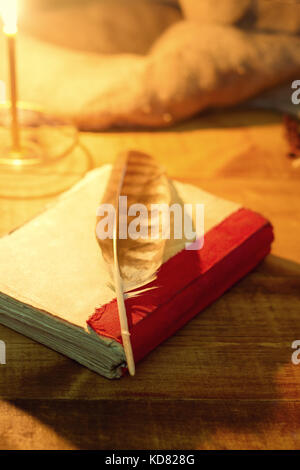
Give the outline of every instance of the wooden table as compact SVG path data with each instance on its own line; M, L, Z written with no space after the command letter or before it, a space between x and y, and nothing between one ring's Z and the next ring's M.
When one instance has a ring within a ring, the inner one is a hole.
M286 449L300 449L300 367L291 363L292 342L300 337L300 168L294 168L286 155L288 150L280 117L268 112L231 111L207 115L175 128L159 132L115 132L81 135L82 142L96 166L111 161L118 150L131 147L150 152L158 157L166 166L171 177L195 184L220 196L234 200L262 213L274 223L276 237L272 254L259 267L139 364L136 378L125 377L119 381L108 381L64 357L0 325L0 338L7 343L7 366L0 366L0 449L7 449ZM1 234L9 231L40 211L54 198L46 197L32 200L0 200Z

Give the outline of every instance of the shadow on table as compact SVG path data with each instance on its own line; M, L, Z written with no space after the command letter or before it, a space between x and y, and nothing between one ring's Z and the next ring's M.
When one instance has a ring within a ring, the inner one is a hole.
M23 387L24 395L18 399L10 400L15 406L52 428L59 435L80 449L182 449L281 448L290 435L292 445L300 445L299 437L300 407L287 402L294 398L299 385L291 359L291 344L296 338L296 326L299 322L300 300L300 265L274 256L269 256L260 266L155 351L139 365L136 378L125 377L119 381L107 381L67 359L62 359L59 364L38 374L30 374L20 377L14 387ZM37 443L37 448L47 448L47 442Z
M180 123L177 123L165 128L132 127L124 128L114 128L103 131L104 134L115 134L117 131L119 134L136 133L174 133L189 132L210 129L236 128L256 126L264 126L272 124L279 124L283 122L282 113L273 110L261 109L255 109L249 106L244 105L242 106L232 107L227 109L223 108L213 110L206 110Z

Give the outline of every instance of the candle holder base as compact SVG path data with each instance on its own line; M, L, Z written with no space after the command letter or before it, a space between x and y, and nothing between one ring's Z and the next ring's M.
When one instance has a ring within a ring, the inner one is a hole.
M92 167L90 157L84 148L80 145L76 128L68 123L50 116L38 109L28 105L21 105L17 108L20 127L20 143L19 148L11 148L10 113L10 108L9 104L0 105L0 197L13 198L31 198L55 195L65 190L77 182Z

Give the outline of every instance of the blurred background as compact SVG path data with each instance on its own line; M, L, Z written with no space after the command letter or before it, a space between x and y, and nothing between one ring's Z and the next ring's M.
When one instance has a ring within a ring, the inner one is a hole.
M300 3L296 0L219 0L217 4L207 0L20 0L20 36L18 44L19 58L18 66L21 75L20 90L22 100L38 102L53 113L73 118L81 129L92 130L131 126L164 127L183 120L209 108L237 105L276 86L286 84L288 88L280 88L275 94L260 100L260 105L289 108L294 112L295 108L290 106L291 80L298 78L300 71ZM0 79L6 76L4 60L0 67Z

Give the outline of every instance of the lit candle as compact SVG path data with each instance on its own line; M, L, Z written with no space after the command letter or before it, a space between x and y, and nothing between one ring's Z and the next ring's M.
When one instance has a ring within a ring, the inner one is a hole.
M0 11L3 21L3 31L7 38L9 63L10 79L11 116L12 151L15 152L20 153L21 149L20 142L20 134L18 118L17 102L18 98L17 87L16 64L16 46L17 26L18 0L0 0Z

